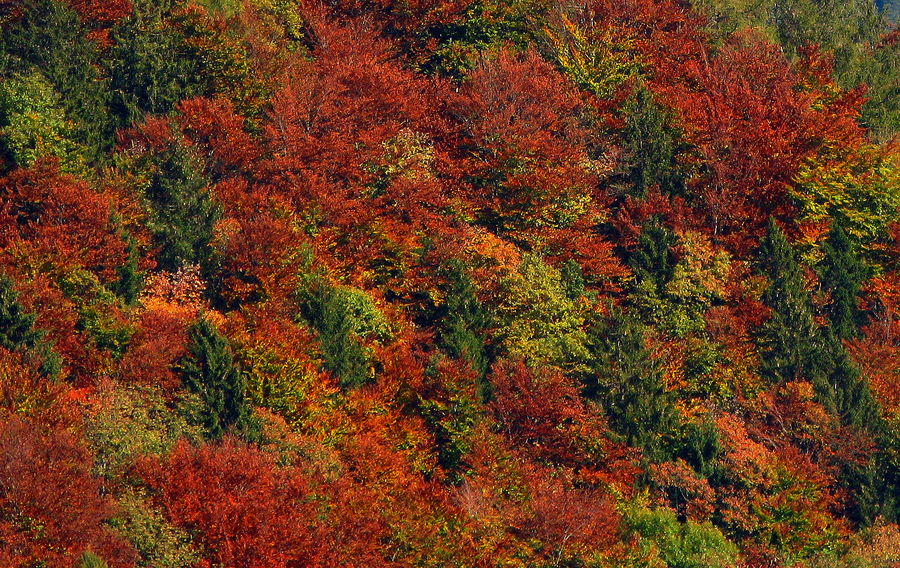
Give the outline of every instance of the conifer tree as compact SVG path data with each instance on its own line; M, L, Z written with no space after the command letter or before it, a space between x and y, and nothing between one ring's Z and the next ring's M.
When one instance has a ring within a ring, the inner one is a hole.
M814 387L818 401L841 419L844 424L864 429L878 419L877 407L866 383L838 337L831 329L821 330L815 325L810 295L805 289L802 269L782 231L771 221L760 251L761 263L772 283L763 295L763 301L771 310L771 318L764 324L759 340L762 351L762 373L771 380L780 383L798 380L808 380Z
M343 387L359 387L371 379L371 364L365 348L354 330L354 322L344 297L336 288L320 282L315 282L301 292L301 313L308 323L317 331L324 360L324 367L335 376Z
M248 398L246 396L246 379L243 373L235 367L231 350L226 340L209 320L202 318L189 329L189 354L180 361L179 366L183 382L191 391L199 395L203 405L200 415L200 420L209 438L218 438L227 432L234 431L249 440L255 439L258 435L258 425L254 419Z
M860 371L839 339L831 335L828 341L829 347L827 351L820 354L821 357L830 359L831 365L828 374L828 393L819 393L820 400L840 418L844 424L860 430L868 430L874 434L878 434L880 417L877 404L866 381L861 375Z
M840 223L835 222L823 247L824 257L821 268L822 287L830 293L830 300L827 310L833 333L840 339L851 339L859 336L859 326L862 322L862 315L858 307L858 299L861 287L866 275L866 266L857 256L852 243Z
M52 348L51 344L43 340L45 332L33 328L36 316L33 314L26 313L24 308L18 300L18 295L15 290L13 281L7 277L0 275L0 346L12 351L28 351L37 356L40 362L39 370L44 376L55 377L60 372L62 364L61 358Z
M140 257L134 238L126 233L124 241L126 241L128 254L127 261L116 270L120 279L111 285L112 291L122 297L126 304L133 304L137 298L142 285L142 275L139 269L138 264Z
M3 65L4 74L29 68L39 70L60 94L67 118L73 122L77 141L87 147L93 159L100 159L113 142L113 125L108 115L109 85L101 74L97 64L101 57L95 43L86 38L86 29L75 12L65 3L57 0L37 0L22 3L22 17L4 28L2 35Z
M638 248L630 257L629 264L633 270L638 282L648 282L653 284L657 292L661 292L673 276L676 262L673 248L677 243L677 237L656 218L645 225L639 238Z
M684 178L680 173L676 163L677 139L676 134L668 124L668 120L664 108L655 101L651 92L647 88L643 87L636 90L628 100L623 109L625 116L625 128L623 132L625 147L629 152L630 160L628 177L631 185L630 193L637 197L643 197L651 186L658 186L661 191L672 194L681 194L684 190Z
M760 264L770 283L762 298L763 302L771 311L769 320L763 325L758 340L762 354L761 373L776 384L799 380L807 380L821 387L823 362L819 360L818 353L824 347L820 331L815 324L810 295L806 290L802 269L793 250L782 231L772 219L759 251Z
M203 274L207 277L215 271L215 254L211 244L215 224L221 216L221 208L213 199L207 188L210 182L204 171L203 164L192 148L183 143L176 143L172 149L168 150L161 156L147 194L155 210L154 229L156 239L161 249L158 258L159 267L173 272L187 263L199 265Z
M574 259L570 259L563 264L560 270L562 279L562 283L567 295L571 300L575 301L584 296L586 292L585 287L585 281L583 271L580 265Z
M490 316L477 297L474 285L460 262L451 262L444 271L447 279L444 304L438 308L439 330L439 341L443 348L453 357L468 360L480 375L484 375L488 367L488 356L482 334L489 324Z
M114 29L115 44L110 72L113 93L112 110L119 116L120 126L127 126L140 119L146 114L164 114L170 112L180 100L204 94L203 81L205 76L199 71L198 59L189 57L184 44L184 38L179 36L177 28L166 23L165 18L174 7L184 3L179 0L169 0L161 1L139 0L134 3L134 13Z
M23 307L18 301L18 295L14 289L12 280L2 275L0 279L0 345L10 350L16 350L22 347L32 347L41 339L41 333L33 329L33 325L36 318L34 314L26 313Z
M652 461L664 461L668 453L665 440L671 437L678 420L671 397L666 390L661 367L652 357L645 343L643 328L636 318L615 308L609 315L596 318L588 332L588 349L591 354L590 371L583 379L585 395L599 402L607 415L611 426L627 443L643 449Z

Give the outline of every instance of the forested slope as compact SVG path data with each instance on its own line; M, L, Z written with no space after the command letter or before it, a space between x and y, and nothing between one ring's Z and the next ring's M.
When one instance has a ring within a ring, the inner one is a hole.
M190 0L2 0L0 15L0 567L635 567L884 568L900 566L900 152L900 35L872 0L589 0Z

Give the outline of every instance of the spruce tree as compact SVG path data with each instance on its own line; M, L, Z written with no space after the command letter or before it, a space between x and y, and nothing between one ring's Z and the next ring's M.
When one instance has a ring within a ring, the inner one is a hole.
M596 318L589 327L587 347L592 357L589 362L590 370L583 378L585 396L598 401L608 417L611 428L629 444L642 448L652 461L663 461L669 457L666 439L670 439L679 420L671 396L666 390L661 366L652 356L645 344L643 328L635 317L614 308L610 315Z
M213 199L207 188L211 180L205 175L203 164L199 156L186 144L179 143L159 157L147 195L155 212L153 227L157 242L160 247L158 266L163 269L174 271L186 264L198 264L204 276L209 277L216 270L216 256L211 244L215 224L221 216L221 208Z
M830 294L830 301L826 308L832 331L840 339L851 339L859 336L859 326L862 322L862 314L858 308L859 294L867 273L866 266L857 256L852 243L840 223L835 222L823 247L824 258L821 264L821 278L822 286Z
M179 34L176 27L166 24L166 18L174 8L185 3L179 0L139 0L134 3L134 13L113 30L115 42L112 53L110 73L113 92L112 109L123 127L141 119L146 114L165 114L171 111L180 100L207 93L197 57L191 57L186 47L185 38Z
M770 308L770 318L762 327L758 340L762 355L761 374L774 383L782 383L799 380L806 380L821 386L824 371L828 366L821 356L825 347L820 331L815 323L810 294L806 291L804 275L794 252L780 228L771 219L759 252L760 264L770 283L762 298L764 304Z
M662 292L666 284L672 279L677 261L674 254L673 249L677 242L677 237L657 219L653 219L644 225L639 240L638 247L629 259L629 264L633 270L638 282L652 282L657 292Z
M36 0L22 3L22 16L12 23L3 27L2 40L4 74L31 68L40 71L59 93L68 119L73 122L77 141L89 149L92 158L99 161L114 142L114 126L108 115L109 83L101 74L97 63L101 59L95 43L86 37L87 30L76 13L64 2L57 0Z
M205 318L201 318L189 329L189 354L180 361L179 367L184 385L199 396L203 404L200 414L200 420L209 438L218 438L231 430L249 440L258 438L258 425L255 420L246 393L246 379L243 373L235 367L231 350L225 337L221 335L214 325Z
M623 134L626 149L630 156L628 176L630 184L630 193L637 197L643 197L652 186L658 186L661 191L672 194L682 194L685 188L684 177L680 173L676 163L676 156L678 137L675 131L668 125L669 120L664 108L656 102L648 89L642 87L635 91L624 105L625 123Z
M139 268L138 264L140 257L135 240L132 236L126 233L124 236L127 246L128 257L125 263L117 269L119 279L110 286L112 291L122 297L125 303L129 305L133 304L136 300L141 289L143 282L142 274Z
M337 378L341 386L348 388L361 386L370 380L372 367L366 350L360 339L354 331L354 322L344 297L338 289L317 280L300 292L301 315L317 331L324 360L324 367Z
M880 417L878 406L865 379L840 340L832 335L828 338L829 348L820 355L829 359L831 363L827 378L827 392L818 394L822 403L839 417L844 424L859 430L868 430L874 434L878 434Z
M482 335L489 323L490 317L486 309L476 296L476 289L461 263L452 260L443 271L446 278L444 289L445 296L443 304L437 309L438 329L438 342L451 357L468 360L476 371L482 376L486 373L489 362L488 355Z
M34 347L43 335L32 327L37 316L25 312L24 308L18 301L18 295L14 288L12 280L4 276L0 276L0 345L9 350L17 350L23 347L28 348Z
M14 288L14 282L6 276L0 276L0 346L12 351L24 351L36 357L39 362L39 372L45 376L56 377L60 372L62 365L61 357L53 350L51 343L44 340L45 332L34 329L35 315L26 313L24 308L18 300L18 295Z
M574 259L570 259L562 265L560 271L562 279L562 283L567 295L571 300L576 301L586 295L585 282L583 271L580 265Z

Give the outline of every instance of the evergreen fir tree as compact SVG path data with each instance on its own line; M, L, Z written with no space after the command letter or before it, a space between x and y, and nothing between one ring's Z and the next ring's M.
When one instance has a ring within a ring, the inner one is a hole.
M642 87L635 91L624 106L625 124L623 135L626 149L630 156L630 165L628 175L631 195L642 198L652 186L658 186L661 191L672 194L680 194L685 191L684 178L680 173L676 163L677 135L669 125L665 109L656 102L648 89Z
M207 188L211 182L205 174L202 162L192 149L184 144L176 144L174 148L168 151L161 157L147 193L155 211L154 228L156 239L161 249L158 258L158 267L173 272L185 264L198 264L204 276L208 278L216 269L215 253L211 244L215 224L221 216L221 207L214 201Z
M585 282L583 272L581 266L574 260L571 259L562 264L561 271L562 283L567 295L571 300L575 301L584 296L586 292L585 287Z
M100 160L113 143L114 126L108 116L109 82L102 77L97 64L100 59L96 44L86 38L86 29L75 12L66 3L56 0L38 0L22 3L23 13L21 18L3 28L2 42L4 74L30 67L39 70L60 94L67 118L73 122L77 141L87 147L95 160Z
M828 375L828 393L819 395L820 400L840 418L844 424L860 430L868 430L874 434L878 434L880 417L879 409L867 382L861 375L860 371L839 339L832 336L829 340L829 349L820 355L830 359L831 365Z
M642 326L634 317L614 309L610 315L596 318L588 332L588 349L591 354L590 373L583 377L585 395L599 402L607 415L612 429L621 435L628 444L642 448L652 461L664 461L668 456L666 438L670 439L679 419L671 398L666 390L660 364L653 359L646 345Z
M173 26L166 24L165 18L172 9L183 2L175 1L137 0L132 15L114 29L115 46L112 51L110 75L113 92L112 109L119 117L121 127L127 126L140 119L146 114L165 114L171 111L178 102L187 98L204 94L204 77L200 71L197 59L190 56L186 49L184 39Z
M4 276L0 276L0 345L10 350L17 350L23 347L28 348L34 347L43 335L32 327L37 316L25 312L24 308L18 301L18 295L14 288L12 280Z
M232 353L227 341L207 319L202 318L189 329L189 354L180 361L179 367L184 385L200 397L203 403L200 418L202 424L210 438L218 438L227 432L232 431L242 435L245 439L254 440L258 437L258 425L255 420L246 393L246 377L234 366Z
M859 326L862 322L862 315L858 307L858 299L861 287L867 273L865 264L857 257L852 243L840 223L835 222L823 247L825 256L822 262L821 279L823 288L829 292L831 300L827 308L832 330L839 339L850 339L859 336Z
M111 285L112 291L122 297L126 304L130 305L134 303L141 289L143 280L142 275L138 267L138 263L140 256L134 240L131 236L126 234L125 239L127 246L128 257L125 263L116 270L120 279Z
M44 340L44 332L33 327L36 318L34 314L26 313L24 307L18 302L18 295L15 290L13 281L7 277L0 275L0 346L13 351L26 351L37 357L40 363L39 370L44 376L56 377L62 369L62 361L60 357L53 349L51 344Z
M337 289L320 282L315 282L301 293L301 309L303 317L317 331L324 360L324 367L336 377L341 385L346 388L362 386L371 379L371 364L366 349L354 332L353 320L342 295Z
M476 371L483 376L486 372L489 364L488 355L482 335L489 323L491 317L476 295L476 289L461 263L452 261L444 271L446 278L444 303L439 307L437 316L439 332L438 343L453 357L468 360Z
M764 304L771 309L770 318L763 326L758 341L762 354L761 373L775 384L798 380L808 380L821 389L823 374L829 364L819 356L824 344L820 331L815 324L810 295L806 290L802 269L793 250L779 227L771 219L759 252L760 264L770 283L762 298Z
M656 218L645 224L639 239L638 247L629 259L629 264L633 270L638 282L652 282L657 292L661 292L665 286L673 277L676 261L673 249L677 242L677 237Z

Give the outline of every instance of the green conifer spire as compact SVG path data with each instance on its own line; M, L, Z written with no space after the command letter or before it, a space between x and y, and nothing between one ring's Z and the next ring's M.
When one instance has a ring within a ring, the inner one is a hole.
M643 328L635 317L614 308L608 316L596 318L588 332L588 348L591 354L590 373L583 378L585 395L600 402L609 419L610 426L623 437L627 443L643 449L651 460L664 461L667 456L665 437L670 436L676 425L678 418L670 396L666 390L661 365L652 358L650 351L646 346Z
M640 236L637 250L630 257L629 264L633 270L638 281L648 281L654 284L657 292L661 292L673 276L676 263L673 247L677 244L677 236L655 218L644 225Z
M834 334L841 339L850 339L858 336L862 317L858 307L858 298L862 283L866 277L866 266L858 257L851 242L841 224L837 222L833 224L827 240L823 247L824 256L821 274L822 285L830 294L831 300L827 307L827 311Z
M490 318L486 310L477 297L474 285L460 262L451 262L444 271L447 279L444 304L439 308L439 343L451 356L468 360L474 369L483 375L488 369L488 356L481 334L487 326Z
M365 347L354 330L354 319L347 306L346 297L339 289L321 282L314 282L306 289L301 291L301 306L302 316L318 333L325 369L333 374L344 388L361 386L370 380L372 367Z
M16 350L23 347L28 348L34 347L41 338L42 334L32 328L37 316L25 312L24 308L18 301L18 295L14 288L12 280L4 276L0 276L0 345L10 350Z
M207 318L202 318L189 329L189 354L180 361L180 369L185 386L200 396L204 406L201 412L201 420L210 438L218 438L232 429L248 439L254 439L257 435L258 426L253 419L250 405L246 395L246 378L234 365L232 353L227 341Z
M762 353L761 374L772 381L778 383L800 380L808 380L814 384L821 379L822 362L818 360L817 354L823 346L821 334L814 320L810 295L805 288L805 281L801 267L793 250L782 231L774 221L770 220L767 233L761 245L759 255L761 268L771 283L762 298L764 304L771 309L770 319L763 325L758 342Z
M0 346L12 351L23 350L27 351L34 355L40 363L39 368L40 373L48 377L56 377L62 369L62 361L58 353L53 350L52 344L44 340L45 332L33 328L36 316L27 312L18 300L18 295L14 288L14 282L6 276L0 276Z

